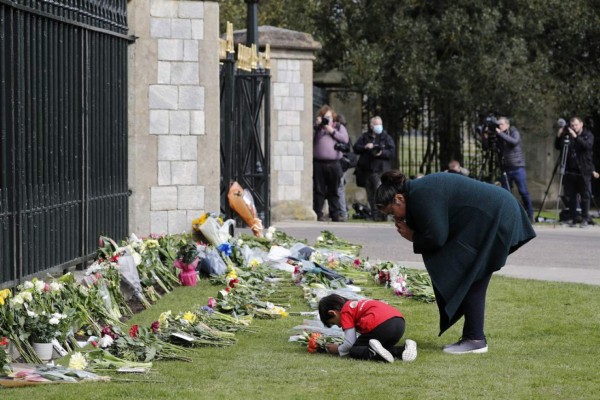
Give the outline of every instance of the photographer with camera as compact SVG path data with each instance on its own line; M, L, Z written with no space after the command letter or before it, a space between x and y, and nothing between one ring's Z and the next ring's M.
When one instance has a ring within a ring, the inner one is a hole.
M383 129L382 117L376 116L371 118L369 128L367 132L363 133L354 145L354 151L359 157L355 171L357 186L366 188L367 197L372 214L373 220L385 220L385 215L381 214L375 206L375 192L381 183L380 178L381 174L391 169L391 160L395 155L395 143L391 136Z
M498 152L500 156L500 167L502 174L502 186L510 192L515 183L519 193L522 199L523 205L531 222L533 222L534 216L533 207L526 183L525 158L521 143L521 136L519 130L515 127L510 125L509 119L503 116L496 119L492 119L489 125L490 127L482 132L482 143L484 151L490 149Z
M343 174L342 168L340 163L343 153L340 149L340 144L347 144L349 139L346 129L343 125L335 122L336 115L333 109L329 105L325 105L320 108L317 114L316 122L313 128L313 208L319 221L324 221L323 212L324 201L327 200L329 209L329 215L332 221L340 221L344 220L340 216L340 204L338 190Z
M582 220L579 226L583 228L588 227L590 200L590 188L592 175L594 171L594 166L592 157L594 138L590 130L584 128L583 120L577 116L570 119L570 124L559 128L555 142L555 148L559 150L567 151L566 157L564 177L564 191L566 200L565 202L569 209L568 224L571 228L575 226L577 215L577 196L580 196L582 215Z

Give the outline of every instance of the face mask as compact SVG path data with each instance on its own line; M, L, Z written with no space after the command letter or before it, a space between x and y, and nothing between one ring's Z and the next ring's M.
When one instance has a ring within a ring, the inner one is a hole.
M373 131L377 134L381 134L383 131L383 126L381 125L374 125L373 127Z

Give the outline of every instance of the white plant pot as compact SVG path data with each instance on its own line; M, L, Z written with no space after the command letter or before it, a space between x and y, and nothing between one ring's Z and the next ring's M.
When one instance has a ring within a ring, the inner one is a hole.
M53 355L53 347L52 343L33 343L33 348L36 353L38 356L43 362L47 362L51 360Z

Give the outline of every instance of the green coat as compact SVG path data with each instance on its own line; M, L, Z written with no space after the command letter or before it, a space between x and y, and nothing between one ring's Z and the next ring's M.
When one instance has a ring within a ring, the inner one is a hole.
M408 226L414 230L413 243L414 252L423 256L424 263L433 283L440 312L440 335L462 316L458 309L470 287L476 281L503 267L509 254L536 236L525 210L510 192L500 187L452 173L437 173L407 182L407 200L406 219Z

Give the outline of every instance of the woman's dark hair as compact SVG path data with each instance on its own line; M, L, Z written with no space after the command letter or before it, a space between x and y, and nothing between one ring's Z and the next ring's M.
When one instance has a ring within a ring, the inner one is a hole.
M396 194L405 194L407 178L404 174L397 170L391 170L381 174L381 184L377 189L375 195L375 202L378 209L384 208L392 203Z
M322 298L319 302L318 308L321 321L325 326L329 327L326 321L328 321L332 316L327 312L331 310L341 311L342 307L349 300L337 294L332 294Z

